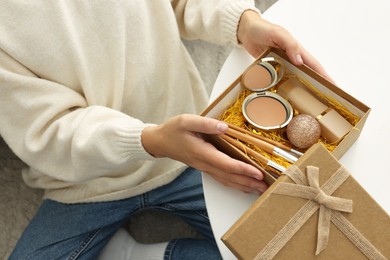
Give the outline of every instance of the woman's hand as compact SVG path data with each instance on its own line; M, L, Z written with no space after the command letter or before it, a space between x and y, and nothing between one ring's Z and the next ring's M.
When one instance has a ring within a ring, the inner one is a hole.
M247 192L263 193L267 188L267 186L263 180L263 175L261 171L246 163L234 159L219 151L212 145L201 138L198 133L213 134L223 134L229 126L217 120L200 116L186 114L171 118L166 122L157 126L151 126L144 129L142 133L142 142L145 150L156 157L168 157L182 162L197 169L209 174L221 183L226 186L238 189Z
M269 47L274 47L279 48L285 51L292 63L298 66L304 63L329 80L332 80L318 61L302 47L299 43L287 30L280 26L271 23L263 19L256 11L248 10L242 14L239 25L237 35L238 39L251 55L256 58L265 50Z

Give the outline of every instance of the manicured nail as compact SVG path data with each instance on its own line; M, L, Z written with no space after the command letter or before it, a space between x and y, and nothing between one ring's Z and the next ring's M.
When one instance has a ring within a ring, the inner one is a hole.
M258 175L253 175L252 177L256 179L261 181L262 180L263 180L262 176Z
M296 62L299 64L303 64L303 60L300 54L297 54L296 57Z
M228 129L228 125L225 123L219 122L217 125L217 127L218 131L223 132L224 132Z

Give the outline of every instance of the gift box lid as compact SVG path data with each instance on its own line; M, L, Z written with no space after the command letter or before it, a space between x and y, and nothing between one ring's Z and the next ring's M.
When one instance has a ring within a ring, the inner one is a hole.
M345 259L387 259L390 255L390 218L386 213L339 162L336 158L321 145L317 144L312 147L273 184L241 217L223 236L222 240L238 259Z

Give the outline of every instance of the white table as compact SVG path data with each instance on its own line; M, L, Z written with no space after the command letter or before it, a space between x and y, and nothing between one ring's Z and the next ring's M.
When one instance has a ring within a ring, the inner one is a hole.
M267 19L288 29L302 44L312 54L319 60L338 85L348 93L372 108L371 112L359 138L341 159L340 161L376 201L390 214L390 37L390 0L374 0L370 1L356 0L280 0L262 15ZM223 186L204 173L203 177L206 201L213 230L220 250L224 259L236 259L222 242L220 238L258 196L244 193ZM215 83L211 98L215 99L253 60L243 49L235 48L227 59Z

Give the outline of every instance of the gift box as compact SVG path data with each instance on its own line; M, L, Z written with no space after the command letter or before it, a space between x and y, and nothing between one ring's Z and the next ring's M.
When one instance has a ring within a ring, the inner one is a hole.
M320 94L328 99L323 101L341 106L352 114L356 116L357 120L353 124L351 130L329 151L339 160L342 156L358 138L370 113L370 108L366 105L344 91L308 67L304 65L297 67L290 62L285 52L275 48L269 48L256 59L252 65L257 63L265 59L275 58L277 60L281 61L285 70L299 78L304 80L306 85L309 85ZM201 114L202 116L220 119L223 114L234 104L245 89L242 83L242 74L229 86L227 86L226 90L213 101ZM224 152L232 157L246 162L254 166L263 171L267 184L271 185L279 177L266 169L262 164L255 160L246 152L239 149L237 145L233 145L227 141L221 135L203 135L204 139L213 144L218 149ZM307 150L302 150L303 153ZM330 106L333 104L327 104Z
M288 168L282 176L261 196L255 202L223 236L222 240L238 259L367 259L387 259L390 255L390 219L386 212L375 202L343 166L320 144L315 144L295 164Z

